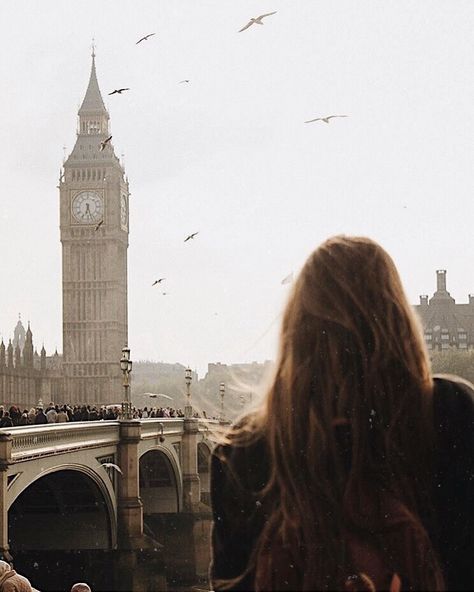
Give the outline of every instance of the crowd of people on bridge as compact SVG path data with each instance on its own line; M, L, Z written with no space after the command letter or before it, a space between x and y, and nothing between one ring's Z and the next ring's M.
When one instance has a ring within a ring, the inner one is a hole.
M115 405L102 406L88 405L73 405L65 404L59 405L52 402L45 408L39 406L21 410L20 406L12 405L7 409L0 404L0 428L35 425L46 425L56 423L84 421L116 420L121 418L122 414L121 406ZM183 410L170 407L146 407L142 408L132 407L132 419L160 418L184 418ZM194 411L194 417L202 417L207 419L206 413Z

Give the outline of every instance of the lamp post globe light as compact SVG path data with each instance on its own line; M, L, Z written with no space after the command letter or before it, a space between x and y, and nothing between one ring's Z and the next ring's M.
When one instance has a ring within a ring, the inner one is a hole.
M221 382L219 386L219 392L221 400L220 418L220 422L224 422L225 421L224 412L224 405L225 387L225 383Z
M191 395L191 390L190 390L192 378L192 370L188 367L185 371L186 394L187 399L185 409L185 415L184 413L186 419L192 418L193 411L190 399Z
M130 380L129 376L132 371L132 362L130 358L130 349L126 346L122 348L122 357L120 361L120 365L123 375L124 399L122 403L122 419L127 420L132 419L131 406L130 395L129 390L130 384Z

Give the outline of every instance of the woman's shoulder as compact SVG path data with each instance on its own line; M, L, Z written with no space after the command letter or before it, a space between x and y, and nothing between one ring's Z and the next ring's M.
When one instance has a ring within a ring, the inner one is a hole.
M433 402L434 424L440 449L441 456L446 456L446 460L456 458L465 465L473 466L474 460L474 386L462 378L452 375L436 375L434 379Z
M221 442L217 444L213 452L212 467L213 471L226 472L227 478L237 481L241 487L255 491L262 489L266 483L268 468L268 456L265 438L261 429L254 422L252 417L247 416L232 426Z
M434 387L433 394L435 415L435 419L443 423L451 422L454 418L455 421L474 422L474 385L468 381L458 376L445 374L434 375Z

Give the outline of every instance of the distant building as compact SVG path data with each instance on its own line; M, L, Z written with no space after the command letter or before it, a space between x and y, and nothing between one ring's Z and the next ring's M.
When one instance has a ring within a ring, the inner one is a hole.
M6 406L19 405L23 408L29 408L37 405L41 398L46 405L51 401L63 402L63 382L60 357L57 352L53 356L47 357L44 345L39 355L34 348L32 332L29 323L26 331L20 319L15 327L13 339L9 339L7 346L2 339L0 343L0 402Z
M453 348L464 350L474 348L474 295L470 293L468 303L457 304L447 290L446 277L446 270L437 270L437 289L430 300L427 295L420 295L420 304L414 307L422 321L425 339L428 349L441 351Z

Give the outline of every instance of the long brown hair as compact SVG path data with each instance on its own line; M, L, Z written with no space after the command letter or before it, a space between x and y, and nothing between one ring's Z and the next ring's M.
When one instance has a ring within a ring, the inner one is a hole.
M338 589L350 570L345 534L349 528L368 533L395 565L393 569L407 578L410 589L443 589L441 572L421 517L430 503L430 450L433 442L431 409L432 383L429 362L418 323L405 295L397 270L390 256L376 243L368 238L337 236L326 241L310 256L294 285L283 317L279 355L273 379L259 412L253 417L253 432L248 426L233 433L235 443L263 436L269 452L270 479L261 496L266 500L267 520L257 542L251 561L257 590L288 590L288 569L280 570L282 563L291 566L301 590ZM416 539L409 558L376 537L387 527L384 500L387 492L400 504L415 527ZM349 466L344 462L336 434L335 425L350 425Z

